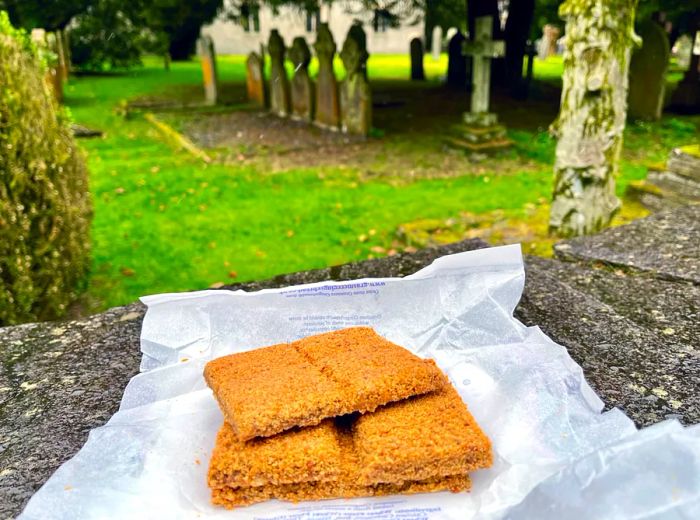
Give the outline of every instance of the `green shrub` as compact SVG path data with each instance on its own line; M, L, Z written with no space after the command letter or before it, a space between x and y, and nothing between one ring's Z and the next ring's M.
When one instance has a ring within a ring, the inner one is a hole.
M89 230L92 211L85 162L72 136L66 116L56 103L46 79L46 69L38 52L24 32L13 29L5 12L0 12L0 326L38 319L51 319L62 315L83 284L89 267Z

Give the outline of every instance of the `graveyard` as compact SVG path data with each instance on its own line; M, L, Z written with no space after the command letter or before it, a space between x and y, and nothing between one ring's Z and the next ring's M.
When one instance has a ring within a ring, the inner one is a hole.
M179 109L177 105L198 104L203 97L199 62L174 63L168 72L154 58L129 75L72 78L65 90L66 102L77 121L92 128L110 129L105 138L80 142L89 152L97 212L93 234L95 252L92 283L82 305L93 311L128 303L146 292L180 290L269 277L281 273L347 262L477 236L498 243L525 242L526 251L549 257L554 240L547 235L547 217L551 186L551 162L555 144L547 129L556 116L558 90L555 58L535 64L533 92L526 104L495 93L500 119L506 124L512 147L487 160L473 162L444 144L457 115L469 108L469 99L461 93L445 89L438 78L446 72L447 56L443 54L437 63L426 57L426 82L411 82L409 56L370 56L368 68L375 98L374 123L377 133L365 140L312 128L255 111L246 104L244 56L221 57L218 61L223 106ZM649 167L663 164L673 146L692 141L699 117L667 113L660 121L627 125L618 191L622 197L630 183L645 178ZM149 111L211 155L213 162L207 163L181 148L142 117ZM629 199L621 210L619 224L646 215L648 210ZM185 214L189 221L187 234L169 224L172 216ZM126 103L133 105L133 117L125 118L114 110ZM249 201L242 207L230 203L230 197ZM678 81L678 74L670 73L670 82ZM296 216L289 222L284 216L290 212ZM198 251L193 258L184 251ZM340 77L343 66L335 63Z
M531 518L694 518L700 501L700 328L700 4L692 3L580 0L523 2L484 0L439 3L170 0L154 3L0 1L0 518L226 518L268 520Z

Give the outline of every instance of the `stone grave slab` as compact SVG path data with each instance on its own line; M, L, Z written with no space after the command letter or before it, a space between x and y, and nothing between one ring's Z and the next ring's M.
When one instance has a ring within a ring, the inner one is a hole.
M526 285L524 295L516 311L516 316L527 325L537 325L554 340L566 346L573 359L582 366L587 380L609 408L618 406L640 426L647 426L668 418L677 418L687 424L700 422L700 352L698 342L698 289L687 284L666 281L643 275L619 275L608 269L594 269L586 265L565 263L528 256L526 260Z
M700 205L692 205L659 213L623 226L608 229L599 234L588 237L578 237L555 245L554 250L558 258L571 261L599 262L615 266L653 273L656 277L669 280L684 281L700 284Z
M664 169L650 168L645 180L635 181L629 184L627 190L627 195L631 198L636 200L652 211L661 211L669 208L692 204L700 204L700 146L694 145L674 149L671 153Z

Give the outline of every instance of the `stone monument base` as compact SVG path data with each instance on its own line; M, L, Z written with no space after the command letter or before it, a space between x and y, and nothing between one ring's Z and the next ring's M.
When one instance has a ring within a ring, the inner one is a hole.
M651 211L655 211L690 204L700 204L700 146L688 146L673 150L665 167L651 167L645 180L633 182L628 187L627 192L630 197L640 202Z
M512 145L512 141L506 137L506 127L498 123L496 113L474 113L468 112L463 114L463 123L452 126L452 134L445 138L447 144L454 148L463 150L471 154L489 154L508 147Z

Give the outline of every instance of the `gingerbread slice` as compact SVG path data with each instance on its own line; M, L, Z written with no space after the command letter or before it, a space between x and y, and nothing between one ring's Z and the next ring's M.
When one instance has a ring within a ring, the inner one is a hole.
M455 389L448 384L438 391L381 407L373 413L359 416L353 426L352 436L360 470L358 483L365 485L402 480L414 481L458 474L465 474L474 470L491 466L492 462L491 442L478 425Z
M241 441L270 436L291 428L319 424L323 419L355 412L369 412L384 404L435 390L445 384L445 378L432 360L423 360L401 347L386 340L367 327L356 327L309 337L289 344L282 344L230 355L211 361L206 365L204 375L218 401L227 421Z
M292 430L270 437L244 442L238 441L231 426L224 422L210 463L209 480L213 502L230 508L275 498L292 501L402 493L414 493L444 490L460 491L469 488L468 471L491 466L492 458L490 442L476 423L456 391L449 384L438 391L381 407L375 412L362 415L356 414L323 421L320 425Z

